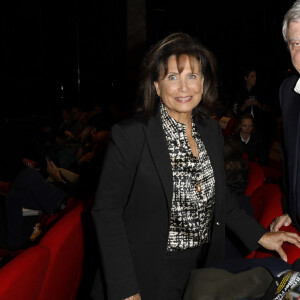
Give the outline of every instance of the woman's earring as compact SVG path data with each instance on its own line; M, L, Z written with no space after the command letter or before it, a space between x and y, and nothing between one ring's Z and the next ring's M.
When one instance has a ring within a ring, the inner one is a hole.
M163 103L163 101L161 97L159 97L160 99L160 103Z

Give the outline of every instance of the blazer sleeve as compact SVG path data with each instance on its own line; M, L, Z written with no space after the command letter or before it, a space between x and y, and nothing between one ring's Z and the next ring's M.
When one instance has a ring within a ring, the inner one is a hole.
M94 205L92 209L92 214L96 229L104 273L108 296L109 299L122 299L133 295L139 292L138 282L136 277L124 222L122 217L130 193L143 144L144 138L142 126L135 121L128 121L126 124L114 125L111 130L110 139L97 191Z
M256 250L259 246L258 242L263 235L268 231L252 217L247 214L244 210L240 208L238 204L234 194L230 192L229 187L226 190L226 226L235 234L236 234L249 250L252 251Z

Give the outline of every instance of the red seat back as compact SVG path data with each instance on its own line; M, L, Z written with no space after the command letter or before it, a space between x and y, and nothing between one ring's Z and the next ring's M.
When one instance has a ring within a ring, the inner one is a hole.
M47 272L50 256L50 252L47 248L39 246L34 246L22 252L0 269L0 299L11 300L38 300L43 281Z
M254 191L252 195L250 200L252 205L254 209L255 219L263 226L268 229L270 224L274 219L282 214L282 203L281 205L282 195L281 190L277 184L268 183L264 183ZM264 257L273 256L277 254L272 251L268 251L263 249L262 247L257 250L246 256L249 258L255 258L253 257L260 258Z
M251 198L251 202L254 207L256 219L267 229L272 221L277 217L283 215L282 206L282 194L278 184L267 183L262 186L253 194ZM300 258L300 249L292 244L286 242L281 246L286 253L288 258L288 263L293 264L296 260ZM273 251L269 251L259 248L259 250L253 253L251 257L260 258L277 255L277 253ZM293 225L286 226L288 227L282 226L280 230L300 234L297 230Z
M246 195L251 196L256 189L261 186L264 182L264 172L262 168L258 163L254 162L248 162L249 167L248 180L248 185L245 192Z
M256 220L267 229L272 221L278 216L282 215L282 194L279 185L271 183L265 183L257 188L253 193L251 197L251 203L254 208L255 216Z
M235 126L235 119L230 117L224 116L219 120L219 123L222 129L224 136L231 135Z
M82 274L82 265L84 252L83 249L83 231L82 227L81 216L83 209L83 204L80 202L60 219L53 226L42 239L39 244L40 245L46 247L50 250L51 255L48 269L39 299L42 300L57 300L76 299L76 295L78 290Z
M273 220L277 217L283 215L282 206L282 193L279 187L279 185L271 183L265 183L254 192L251 198L251 204L253 205L255 213L255 217L259 222L262 225L267 229ZM287 242L282 245L283 250L286 252L288 259L288 263L293 264L296 260L300 258L300 249L295 246ZM259 248L258 250L250 254L248 257L260 258L277 255L276 251L269 251ZM282 226L279 230L290 232L294 232L300 235L299 233L293 225L287 226L288 227Z

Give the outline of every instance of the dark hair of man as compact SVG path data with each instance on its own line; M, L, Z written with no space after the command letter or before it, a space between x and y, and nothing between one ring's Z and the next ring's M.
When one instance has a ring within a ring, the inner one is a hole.
M143 61L140 88L140 93L143 101L142 108L144 115L148 119L154 114L158 103L159 103L159 98L156 93L154 82L163 78L168 72L168 61L172 54L176 56L177 63L179 74L183 71L184 66L182 63L185 57L188 56L192 69L197 65L194 64L198 63L201 72L204 77L203 94L200 104L194 109L193 114L196 117L204 114L205 106L211 106L217 98L217 76L215 59L212 53L202 45L194 38L184 33L173 33L168 36L157 43L147 52Z

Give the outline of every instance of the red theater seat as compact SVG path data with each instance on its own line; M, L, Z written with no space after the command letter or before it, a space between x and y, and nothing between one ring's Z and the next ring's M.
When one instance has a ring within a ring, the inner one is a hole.
M222 129L224 136L230 135L234 132L233 131L235 124L235 120L236 119L232 118L226 116L223 116L219 121L219 123Z
M83 239L83 232L81 220L81 216L83 209L83 203L80 202L60 219L53 226L42 239L38 245L48 248L51 254L48 269L40 295L39 300L67 300L76 299L76 295L78 290L82 274L82 265L84 252Z
M253 205L255 213L255 217L267 230L271 222L277 217L283 215L282 206L282 192L277 184L269 183L265 183L255 191L251 197L251 204ZM288 243L284 243L282 247L286 253L288 258L288 263L293 264L296 260L300 258L300 249L293 245ZM260 258L277 255L277 253L273 251L269 251L259 248L258 250L250 254L247 258ZM279 229L281 230L291 232L299 233L293 225L287 227L283 226Z
M264 182L264 173L263 169L258 163L254 162L248 162L249 167L248 180L248 185L245 192L246 195L251 196L257 188L261 186Z
M255 216L256 220L261 224L267 229L272 221L278 216L282 215L282 194L279 185L270 183L265 183L257 188L254 192L251 197L251 203L254 208Z
M22 252L0 269L0 299L7 300L35 300L40 299L39 297L43 281L45 277L50 257L50 252L47 248L39 246L34 246Z
M282 176L282 172L275 168L268 166L263 166L264 175L267 182L275 183L279 184L280 179Z

